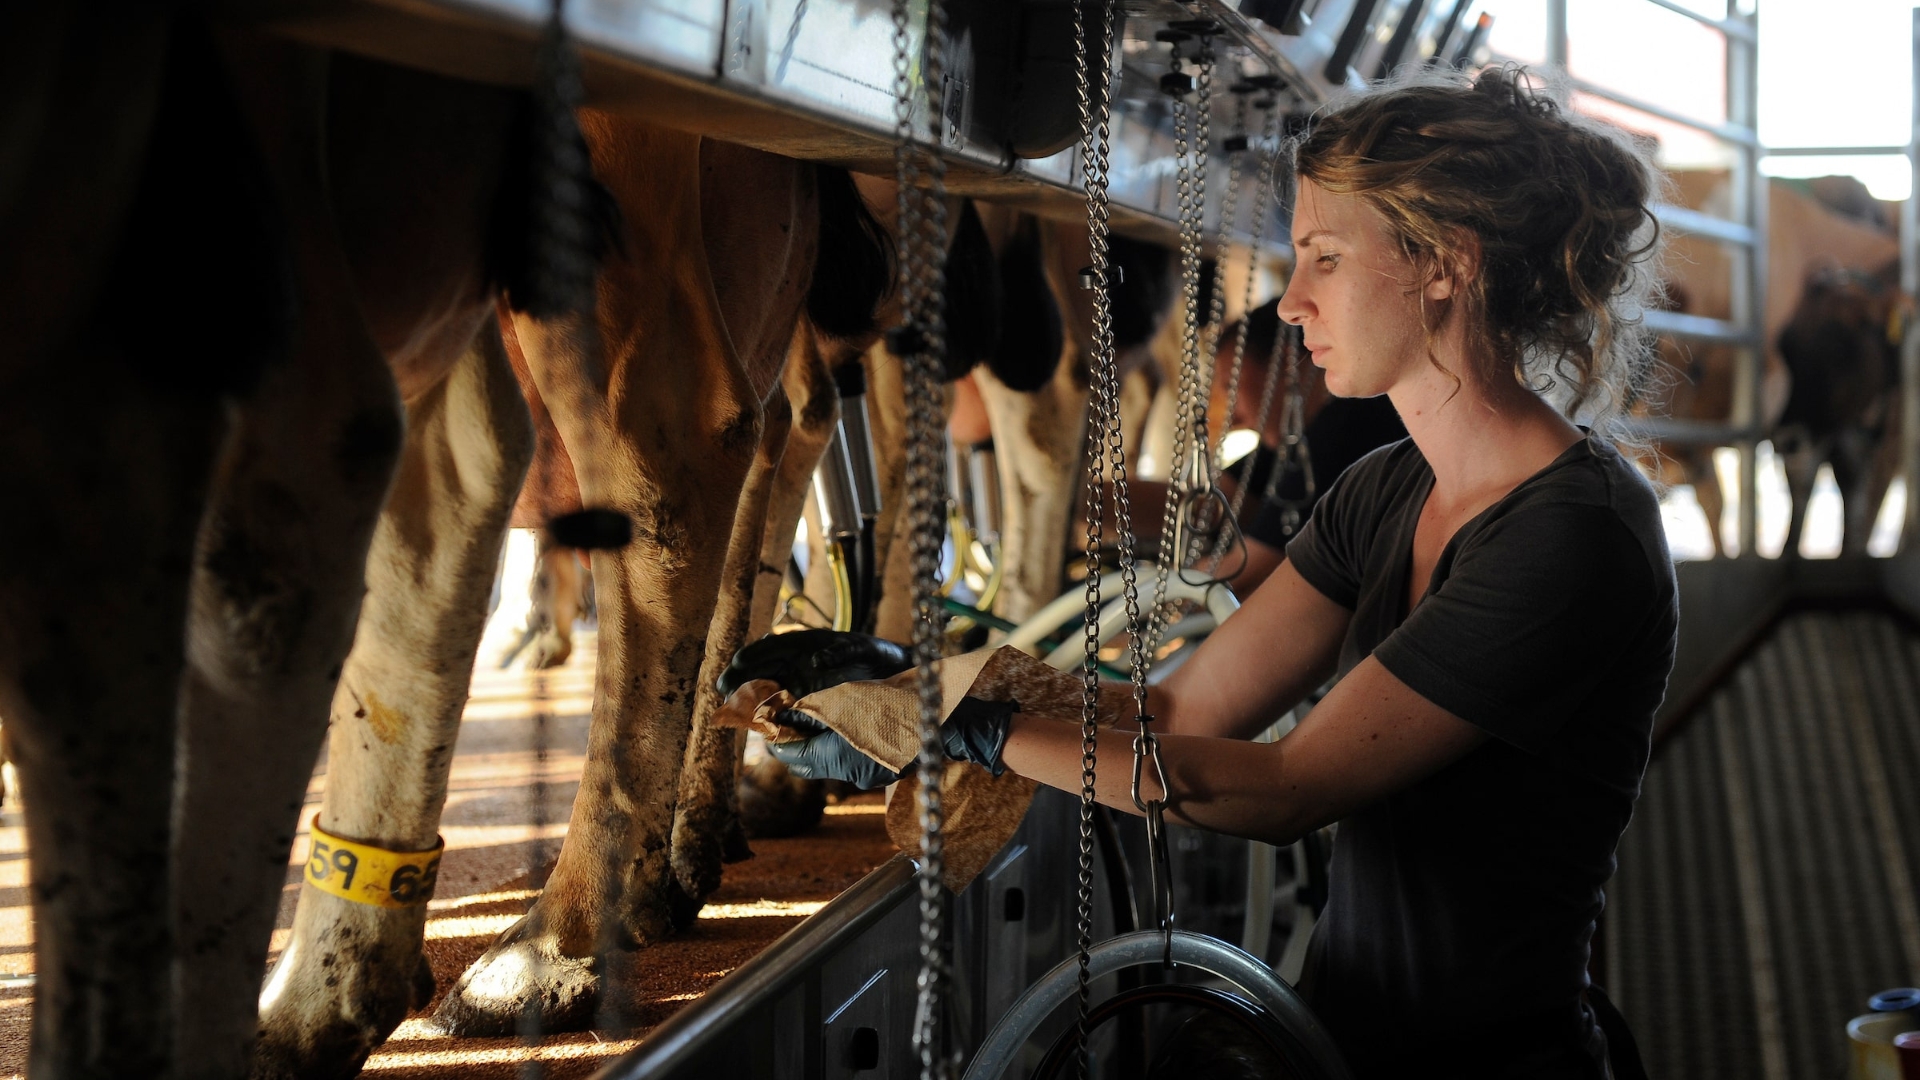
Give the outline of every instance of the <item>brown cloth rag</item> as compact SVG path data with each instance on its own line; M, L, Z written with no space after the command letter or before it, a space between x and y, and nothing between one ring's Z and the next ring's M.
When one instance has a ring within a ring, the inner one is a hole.
M742 686L716 714L714 722L725 726L752 727L776 742L799 738L803 735L778 724L774 717L790 708L820 721L868 756L896 771L906 770L920 753L919 703L915 671L909 670L886 680L843 683L797 700L770 680L754 680ZM949 762L942 787L945 882L957 892L964 889L1013 835L1027 812L1036 783L1009 772L995 779L984 767L965 762ZM1080 673L1057 670L1016 648L1004 646L943 659L935 664L942 692L942 718L948 716L964 697L997 702L1018 701L1020 713L1078 725L1082 716L1083 684ZM894 787L887 814L889 836L901 850L918 851L920 835L918 785L909 780ZM1131 689L1126 683L1101 686L1099 708L1101 726L1110 726L1124 713L1130 715Z

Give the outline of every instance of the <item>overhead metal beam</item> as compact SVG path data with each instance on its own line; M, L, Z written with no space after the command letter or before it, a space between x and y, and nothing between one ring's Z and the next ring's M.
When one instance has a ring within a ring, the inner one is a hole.
M1672 0L1646 0L1655 6L1675 13L1722 33L1729 38L1751 45L1757 41L1755 30L1746 23L1732 19L1718 18L1701 13Z
M1606 88L1577 77L1570 77L1570 84L1576 90L1710 135L1729 143L1756 150L1763 149L1753 127L1740 124L1702 120L1628 94Z
M1819 156L1903 156L1909 154L1909 145L1889 145L1885 146L1842 146L1820 147L1813 146L1785 147L1770 146L1765 148L1763 156L1774 157Z
M1752 228L1742 224L1683 207L1660 204L1654 207L1654 216L1663 228L1734 244L1750 246L1756 241Z
M1644 314L1644 323L1649 329L1678 338L1752 347L1758 343L1758 334L1737 322L1655 309Z

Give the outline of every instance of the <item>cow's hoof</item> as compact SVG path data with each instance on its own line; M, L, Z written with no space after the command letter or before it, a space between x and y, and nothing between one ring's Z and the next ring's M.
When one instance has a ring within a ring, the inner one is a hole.
M746 836L752 838L777 838L793 836L815 827L823 816L826 798L823 782L795 779L778 760L768 756L743 772L736 786L740 822Z
M564 637L550 630L538 636L530 647L527 663L528 670L547 670L563 666L571 656L572 644L570 637Z
M420 924L400 918L382 922L383 908L335 912L332 920L321 919L303 903L293 942L273 970L262 993L259 1030L251 1074L254 1080L349 1078L358 1074L369 1055L381 1045L410 1010L431 1000L434 976L419 950ZM416 958L410 962L400 959L410 952Z
M527 932L528 922L524 919L509 930L465 972L434 1013L430 1026L453 1037L501 1037L519 1034L581 1031L593 1026L600 993L600 973L594 960L560 956L544 937Z
M685 931L693 926L705 902L703 897L689 892L677 877L668 881L666 891L667 909L672 930L677 933Z

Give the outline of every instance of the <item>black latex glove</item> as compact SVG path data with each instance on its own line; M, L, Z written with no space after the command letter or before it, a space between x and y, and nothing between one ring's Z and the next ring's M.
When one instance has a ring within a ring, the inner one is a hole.
M908 648L867 634L815 629L766 636L739 649L717 683L722 695L730 695L747 681L769 678L799 698L844 682L885 679L914 665Z
M781 722L803 730L818 729L816 733L800 740L767 743L769 752L796 776L805 779L839 779L863 788L875 788L893 782L901 776L857 749L836 733L821 727L809 717L789 711L780 715ZM986 768L996 777L1005 772L1002 755L1010 727L1010 718L1019 708L1018 702L991 702L965 696L942 725L942 745L948 759L973 762Z
M792 776L805 780L842 780L864 790L883 787L896 781L900 775L854 747L835 731L823 730L818 733L797 741L775 741L767 743L768 752L785 766Z

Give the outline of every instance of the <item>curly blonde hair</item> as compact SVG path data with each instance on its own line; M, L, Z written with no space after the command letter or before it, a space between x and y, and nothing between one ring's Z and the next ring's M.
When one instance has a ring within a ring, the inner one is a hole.
M1413 74L1338 105L1317 117L1295 147L1297 174L1327 191L1358 196L1380 211L1424 282L1468 264L1469 238L1479 246L1478 269L1459 294L1473 351L1492 358L1493 369L1475 374L1489 378L1508 372L1559 405L1566 414L1598 427L1609 425L1634 398L1650 367L1650 339L1641 319L1655 288L1659 231L1649 204L1660 183L1644 149L1625 130L1570 113L1532 85L1522 68L1489 68L1471 79L1451 72ZM1427 310L1430 359L1432 335L1446 312Z

